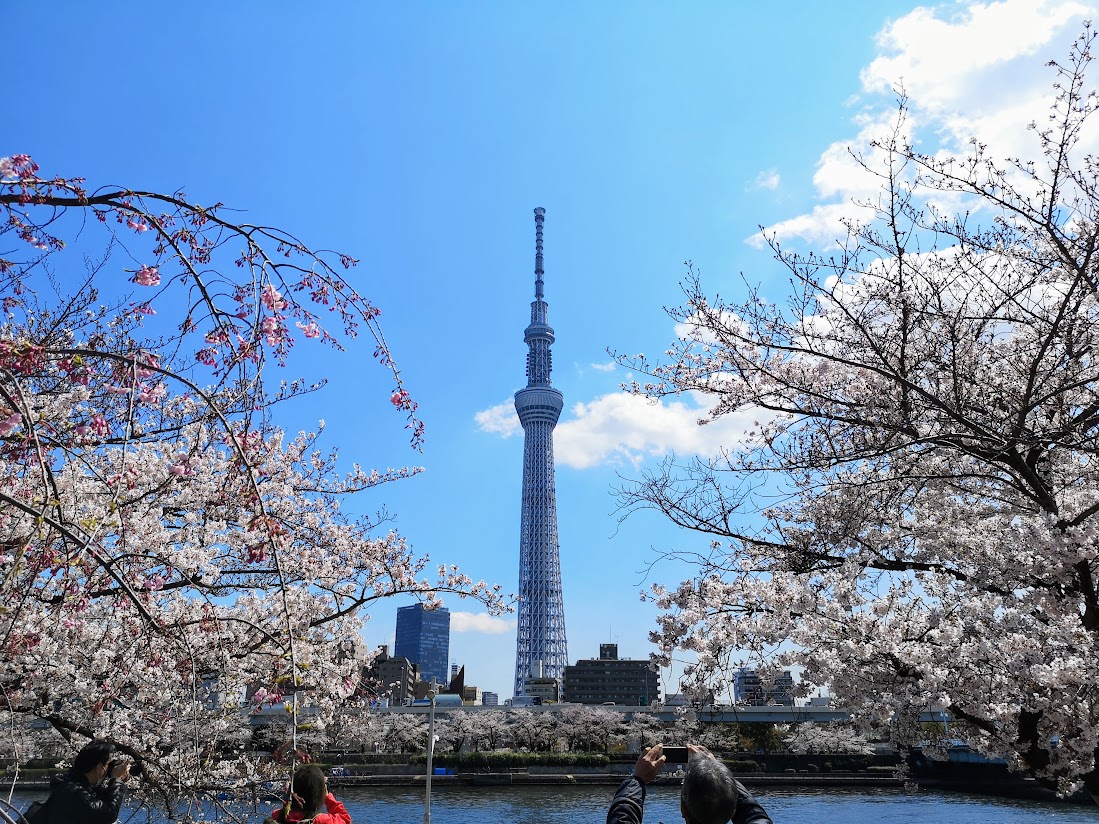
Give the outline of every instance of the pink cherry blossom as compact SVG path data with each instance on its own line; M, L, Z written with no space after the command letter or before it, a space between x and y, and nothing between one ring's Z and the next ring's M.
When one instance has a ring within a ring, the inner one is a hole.
M18 413L13 413L8 416L0 420L0 437L5 437L9 435L22 424L22 416Z
M167 396L167 385L163 382L159 382L155 384L142 383L137 388L135 396L135 400L141 403L152 404L158 403Z
M1065 794L1083 785L1099 800L1093 690L1099 679L1099 431L1096 422L1099 373L1095 259L1099 245L1090 216L1099 211L1094 158L1082 135L1093 130L1096 109L1084 75L1097 39L1088 28L1053 70L1057 83L1048 120L1041 116L1035 158L1000 162L1000 150L974 140L963 158L921 153L903 100L895 123L859 161L884 188L847 222L837 252L803 253L768 236L791 283L787 295L750 290L737 302L716 297L689 266L684 305L669 312L679 335L661 361L621 356L619 363L641 378L627 388L652 400L694 395L709 404L702 421L744 425L713 457L657 466L621 491L622 509L664 512L712 542L680 585L653 585L660 663L687 657L684 687L704 701L727 690L739 666L751 666L765 680L797 667L801 696L824 687L865 732L886 730L898 746L921 742L941 753L948 741L919 723L923 711L944 711L951 733Z
M267 309L273 312L278 312L284 309L289 305L280 292L271 284L267 284L261 291L261 302Z
M281 316L267 316L262 319L260 325L260 331L263 333L265 342L270 346L275 346L283 341L286 329Z
M0 369L7 407L0 416L0 522L5 536L5 585L13 608L0 615L0 678L7 687L0 723L21 736L24 719L54 713L65 728L105 735L140 755L169 798L202 798L211 779L233 789L272 776L273 766L244 750L211 762L207 743L240 740L249 733L245 717L208 706L210 672L226 696L261 686L276 705L289 687L308 686L315 730L353 728L341 715L370 657L365 632L371 602L404 593L431 601L437 591L469 595L496 611L506 603L498 592L451 569L429 578L427 562L399 536L345 514L347 497L418 473L417 467L342 472L336 454L317 453L316 435L288 436L278 428L279 400L263 391L292 341L286 327L292 317L307 338L334 345L364 330L385 353L376 360L393 380L399 379L371 307L338 273L341 257L310 250L278 229L234 224L234 213L191 203L182 192L153 195L97 184L91 199L78 178L42 178L30 157L17 155L0 162L0 209L11 234L37 246L37 252L1 262L7 325L0 336ZM154 309L148 302L118 303L119 285L109 266L89 272L87 280L48 274L79 271L117 247L123 227L128 254L149 262L128 275L138 286L152 286L159 309L178 315L147 322ZM327 332L313 322L318 292L343 328ZM422 432L406 395L401 402L418 446ZM35 318L23 317L24 306L35 306ZM180 275L161 278L162 266Z
M143 286L156 286L160 284L160 276L157 267L151 267L143 264L131 280L136 283Z

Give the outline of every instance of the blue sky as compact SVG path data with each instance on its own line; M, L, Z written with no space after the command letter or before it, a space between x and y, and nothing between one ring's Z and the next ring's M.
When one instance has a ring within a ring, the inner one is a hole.
M197 202L219 201L247 211L247 219L288 228L312 246L338 249L362 260L351 279L380 308L386 334L428 427L424 454L409 450L402 420L389 406L387 375L372 362L366 342L341 355L299 345L286 375L329 376L327 391L282 410L285 428L312 427L323 418L344 459L372 467L423 465L425 473L355 501L357 510L390 509L401 532L431 558L516 591L522 439L514 430L509 397L525 383L523 334L533 293L534 206L545 206L546 297L556 334L554 382L567 401L557 437L560 541L570 658L595 657L600 642L616 641L623 657L647 657L655 611L638 600L646 581L678 582L674 566L649 567L663 550L703 548L709 543L642 513L619 525L610 488L671 451L684 455L735 442L737 421L698 431L699 398L655 408L630 402L616 388L629 375L610 367L607 349L658 354L676 335L661 306L677 304L684 260L692 259L710 290L735 298L741 272L777 298L786 280L755 239L760 224L777 229L785 240L823 249L838 235L835 218L868 189L843 154L889 117L892 83L903 80L914 101L914 124L929 146L961 146L969 131L993 134L1014 150L1021 111L1050 79L1040 64L1057 56L1093 9L1069 0L923 6L890 0L782 3L504 3L470 3L22 3L6 8L10 84L23 90L8 105L0 155L30 152L48 175L86 176L90 183L185 191ZM493 621L455 600L451 660L467 665L467 682L509 696L514 666L514 616ZM395 610L404 601L376 608L366 634L372 644L392 643ZM664 671L665 689L675 690L675 672Z

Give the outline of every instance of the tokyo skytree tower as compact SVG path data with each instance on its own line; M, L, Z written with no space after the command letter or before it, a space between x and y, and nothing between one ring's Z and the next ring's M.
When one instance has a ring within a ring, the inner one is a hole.
M526 366L527 386L515 394L514 404L524 430L524 442L520 550L518 622L514 696L525 696L527 680L540 677L562 680L567 662L567 647L562 592L556 509L553 432L563 407L563 394L550 385L551 347L555 335L548 323L548 307L543 298L543 267L542 234L545 209L534 209L536 227L535 298L531 305L531 322L525 329L524 339L528 346Z

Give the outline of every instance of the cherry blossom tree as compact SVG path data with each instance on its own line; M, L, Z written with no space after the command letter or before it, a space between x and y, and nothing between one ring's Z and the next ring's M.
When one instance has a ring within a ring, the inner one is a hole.
M591 733L592 723L592 708L584 706L571 706L562 710L559 716L559 731L567 751L577 751L586 746L592 737Z
M451 711L442 716L442 723L438 725L437 730L440 740L450 746L454 753L459 753L467 744L476 746L480 740L481 720L481 715L464 711Z
M1099 593L1096 582L1099 541L1099 165L1082 144L1094 134L1097 97L1085 84L1095 36L1086 29L1063 64L1051 63L1057 78L1050 117L1033 126L1037 159L999 159L976 140L964 157L923 154L909 142L908 104L902 99L896 128L858 159L882 184L871 219L852 222L837 254L796 253L770 240L791 281L784 305L753 288L742 303L709 296L694 271L685 282L686 305L671 312L683 333L661 362L625 357L619 361L649 378L632 389L653 399L693 390L715 399L706 421L746 410L758 421L743 447L684 464L668 463L623 489L625 510L651 508L714 540L690 581L654 592L665 613L654 636L666 658L683 647L696 655L691 675L704 689L726 680L740 663L775 672L798 665L804 691L823 685L865 725L889 725L899 741L917 733L920 712L945 706L982 752L1004 757L1063 792L1082 785L1099 798Z
M693 724L693 733L686 740L702 744L712 751L717 752L736 751L742 749L741 742L741 732L746 725L734 722L706 721ZM774 725L769 724L765 726L773 731ZM688 726L686 731L692 729Z
M695 742L699 739L692 737L688 739L679 725L672 726L663 722L653 715L648 713L635 713L632 718L626 725L626 733L630 743L636 743L638 752L642 752L656 743L661 742L667 737L669 743L678 743L679 738ZM672 740L673 735L676 740Z
M326 749L347 752L373 752L375 743L382 741L385 723L383 715L363 700L340 703L327 728Z
M532 752L553 750L558 738L559 721L556 715L546 712L523 709L508 712L511 734L515 747L526 747Z
M390 713L386 719L383 735L380 743L385 751L399 753L426 751L428 723L425 717L419 714L403 713Z
M609 752L611 745L619 739L624 730L623 715L617 711L601 708L594 708L592 715L592 723L591 732L594 740L598 742L603 752Z
M614 711L592 706L567 707L560 715L560 730L570 750L579 749L608 751L611 743L624 729L622 714Z
M476 748L485 743L489 750L495 750L507 741L509 733L507 714L503 711L489 711L478 714L478 731L474 743Z
M803 723L795 725L784 736L785 744L792 752L800 754L811 753L858 755L871 755L874 751L874 746L851 725L839 722L829 723Z
M352 693L367 654L361 634L371 603L405 592L437 605L441 592L475 597L494 609L502 606L497 590L441 565L436 572L380 519L352 517L342 507L346 497L416 473L416 468L340 470L336 453L320 447L318 431L286 435L274 421L279 402L319 389L319 383L271 379L270 365L286 364L298 341L339 349L364 332L390 385L384 392L405 420L413 446L420 447L424 430L378 325L378 312L340 273L356 263L350 256L312 249L286 231L241 222L220 204L201 206L180 193L164 194L108 186L89 191L81 178L46 177L26 154L0 160L0 458L0 712L43 720L78 746L92 735L109 738L146 765L146 786L171 799L264 778L264 771L241 746L248 709L265 705L307 708L310 728L323 729L342 699Z

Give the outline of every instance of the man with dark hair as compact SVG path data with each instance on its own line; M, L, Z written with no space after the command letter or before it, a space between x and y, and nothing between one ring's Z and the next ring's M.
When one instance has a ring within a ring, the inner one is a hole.
M702 746L688 745L689 756L680 799L681 812L686 824L725 824L730 821L734 824L774 824L766 812L741 783L734 778L725 765ZM656 744L640 756L635 765L633 775L621 784L613 800L606 819L607 824L642 824L646 786L658 775L666 761L662 744Z
M112 766L112 756L115 752L114 744L101 740L93 740L78 753L69 772L54 779L51 795L34 819L35 824L111 824L118 818L125 794L125 782L129 777L130 763L125 761Z

